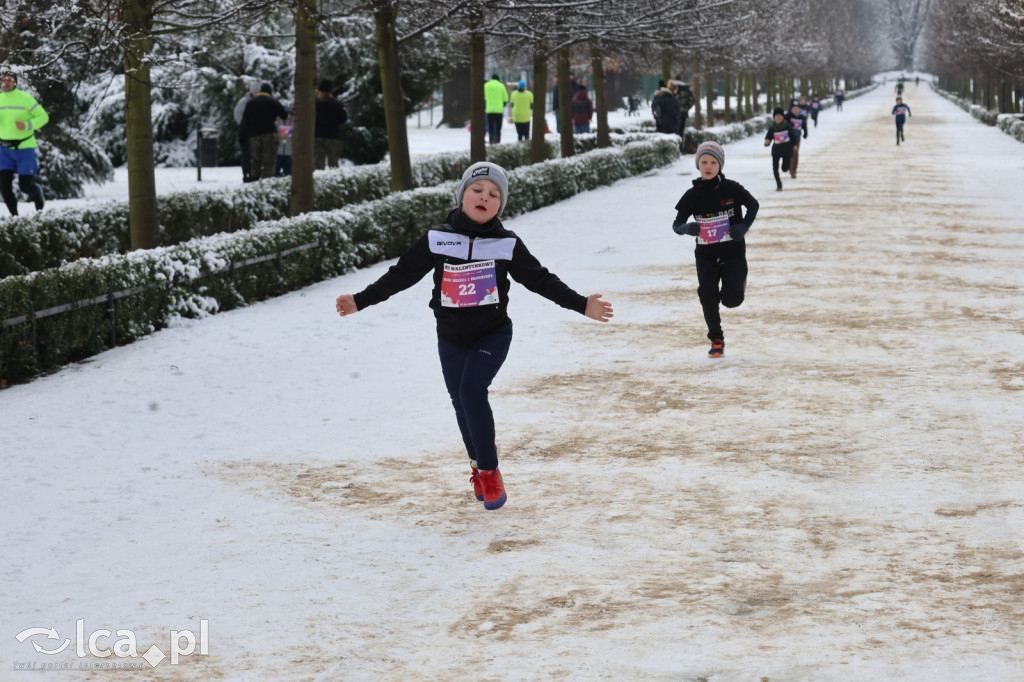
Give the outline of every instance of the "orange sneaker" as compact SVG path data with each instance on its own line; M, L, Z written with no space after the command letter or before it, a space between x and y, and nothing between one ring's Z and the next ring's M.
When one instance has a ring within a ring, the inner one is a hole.
M711 358L719 358L724 356L724 340L720 338L712 340L712 345L710 351L709 349L708 356Z
M483 501L484 499L483 487L480 479L476 462L471 460L471 476L470 480L473 486L475 496L478 501Z
M507 497L503 485L502 477L499 470L478 470L478 477L482 487L484 508L490 510L494 510L500 508L506 501Z

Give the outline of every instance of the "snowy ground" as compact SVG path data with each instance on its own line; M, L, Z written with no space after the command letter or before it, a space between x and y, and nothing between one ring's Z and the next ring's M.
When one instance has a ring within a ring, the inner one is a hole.
M427 282L346 320L334 314L334 296L359 290L386 270L386 263L259 304L171 329L0 394L0 447L4 468L0 538L0 679L23 679L16 666L67 663L75 671L39 673L48 680L122 679L121 673L80 671L80 666L135 661L144 679L479 680L1024 680L1024 420L1024 248L1018 191L1024 184L1024 147L921 86L908 88L907 143L896 147L885 87L825 114L802 148L800 176L775 193L768 152L757 138L727 145L725 171L761 199L761 214L747 238L750 273L746 303L725 313L726 358L708 361L692 260L692 240L672 234L673 205L696 174L691 160L508 221L544 263L583 293L601 292L615 304L615 321L601 326L513 286L510 306L517 338L492 391L509 502L491 513L473 498L461 445L437 364ZM156 647L170 655L170 632L202 634L207 649L158 663L90 654L87 641L94 632L96 650ZM25 629L52 627L58 636L28 633Z

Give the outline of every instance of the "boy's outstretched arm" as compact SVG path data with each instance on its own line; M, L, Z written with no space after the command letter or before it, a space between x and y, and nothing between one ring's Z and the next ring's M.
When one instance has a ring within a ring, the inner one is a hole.
M336 309L340 316L344 316L358 312L358 308L354 300L354 296L351 294L342 294L336 298Z
M613 317L613 309L611 303L602 299L602 294L592 294L588 296L585 316L598 321L606 322Z

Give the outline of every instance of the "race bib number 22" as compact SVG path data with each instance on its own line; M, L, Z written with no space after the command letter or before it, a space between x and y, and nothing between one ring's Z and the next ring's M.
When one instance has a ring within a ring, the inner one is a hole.
M441 307L463 308L499 303L495 265L495 260L487 260L459 265L445 264L441 284Z

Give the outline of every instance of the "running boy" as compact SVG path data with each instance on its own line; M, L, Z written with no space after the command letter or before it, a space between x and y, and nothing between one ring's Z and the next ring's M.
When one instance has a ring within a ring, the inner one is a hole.
M707 355L714 359L724 356L724 336L719 309L720 304L728 308L737 307L743 302L748 269L745 254L744 236L754 221L759 208L757 200L739 183L726 179L721 171L724 165L724 150L718 143L708 141L701 144L696 151L696 165L701 175L685 193L676 205L677 215L673 225L675 233L696 236L695 258L698 281L698 293L712 346ZM696 222L686 222L692 215Z
M781 160L782 172L788 172L795 147L798 146L799 140L790 122L785 119L783 110L777 107L773 112L773 121L770 125L766 134L764 144L766 146L772 145L772 154L773 172L777 185L777 191L781 191L783 187L780 175L779 168Z
M543 267L514 232L506 230L498 218L508 200L508 178L504 169L492 163L478 162L467 169L456 190L456 207L444 222L420 237L381 278L357 294L341 294L336 301L337 312L344 317L381 302L412 286L430 271L433 275L433 289L429 305L434 311L442 373L455 410L457 422L470 460L471 478L476 496L489 511L501 507L507 499L499 469L493 414L488 401L488 388L505 360L512 338L512 324L507 314L509 277L561 306L605 323L613 316L611 303L601 299L601 294L580 295Z
M907 117L912 115L909 106L903 103L902 97L897 97L895 105L891 113L895 116L896 130L896 144L899 145L901 141L905 141L904 132L904 124Z
M803 113L798 102L792 101L790 111L783 116L791 125L794 131L794 143L789 171L792 178L796 178L799 159L799 149L802 140L808 138L808 123L806 115Z

